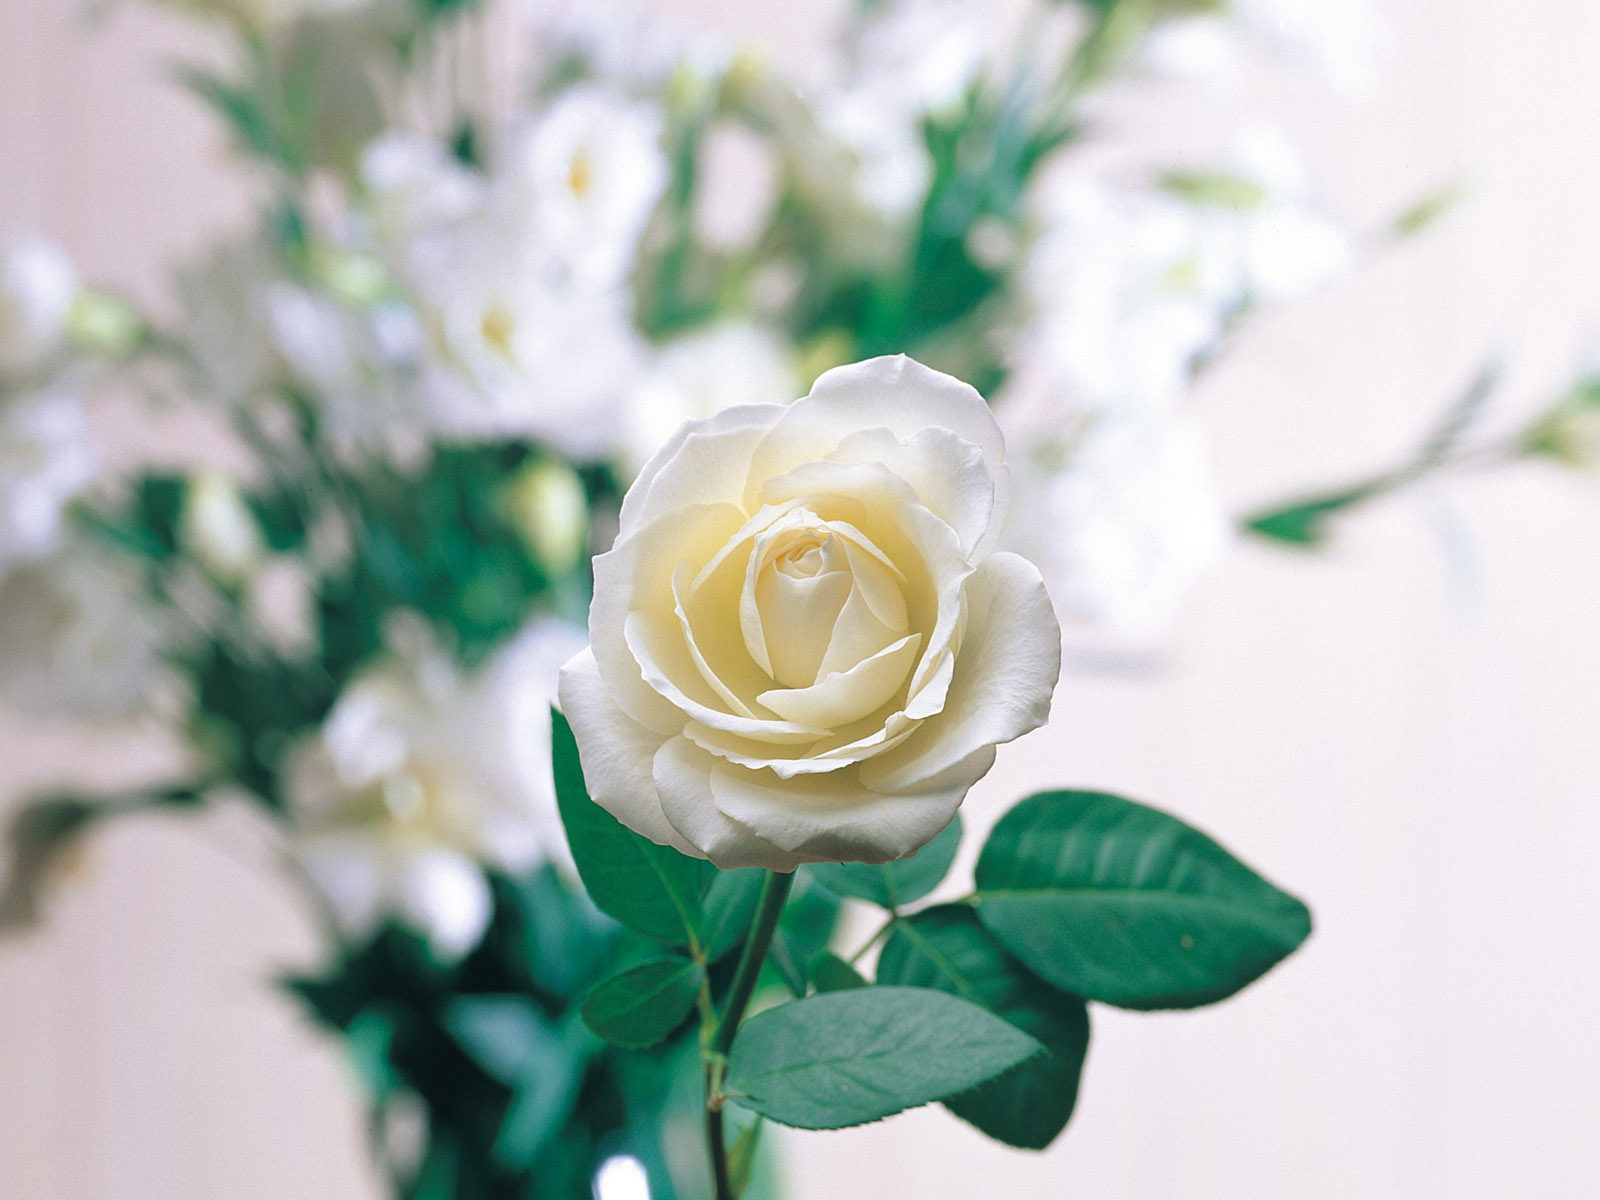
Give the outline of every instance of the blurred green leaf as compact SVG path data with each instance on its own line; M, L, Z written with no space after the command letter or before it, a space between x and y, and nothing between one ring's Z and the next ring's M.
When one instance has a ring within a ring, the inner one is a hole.
M808 974L818 992L828 992L868 986L867 982L852 965L830 951L824 950L813 956L808 966Z

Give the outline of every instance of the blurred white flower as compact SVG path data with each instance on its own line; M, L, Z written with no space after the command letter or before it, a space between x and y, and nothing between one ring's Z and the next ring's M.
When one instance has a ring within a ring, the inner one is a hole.
M360 174L367 202L366 212L382 247L401 250L402 260L394 265L403 275L412 267L408 257L418 252L416 242L438 235L440 231L479 212L484 204L484 180L466 168L437 140L414 133L391 131L372 143L361 156Z
M1385 40L1384 26L1371 0L1341 0L1337 3L1320 3L1316 0L1231 0L1227 13L1198 15L1162 22L1148 36L1140 54L1146 65L1163 74L1219 82L1231 82L1241 71L1243 55L1254 49L1295 59L1311 66L1335 88L1348 95L1365 95L1373 89Z
M318 735L298 749L288 769L287 789L297 857L346 937L362 938L387 915L422 933L442 960L460 958L482 937L492 905L483 867L519 872L566 853L554 799L550 760L549 709L560 664L584 645L583 632L561 622L539 619L475 673L464 673L440 650L422 647L363 673L346 687Z
M560 577L574 570L583 559L589 543L590 528L588 499L582 479L570 466L559 458L541 457L524 466L508 484L505 501L512 520L537 564L549 577Z
M179 534L184 547L217 579L228 584L239 584L246 580L263 559L264 546L260 528L232 477L225 472L214 469L202 469L194 474L187 483L179 524Z
M1002 542L1040 565L1064 628L1088 626L1136 643L1158 638L1173 620L1193 584L1218 561L1231 540L1231 526L1221 505L1207 449L1199 428L1184 417L1157 419L1109 420L1095 425L1069 447L1045 438L1010 437L1017 493L1030 501L1013 505Z
M600 80L641 92L661 89L677 72L686 71L705 79L715 78L725 69L731 53L724 41L668 13L634 0L523 0L525 22L535 57L531 72L535 79L555 75L576 59Z
M245 405L291 388L316 402L322 432L336 439L368 440L383 437L397 416L408 415L409 400L401 383L414 364L405 360L420 339L406 313L384 304L360 311L288 275L273 249L259 237L248 236L217 244L208 255L177 273L189 349L213 398L231 405Z
M426 312L442 341L439 354L422 369L422 400L433 428L447 438L536 437L577 460L599 460L611 454L619 434L617 418L641 351L631 322L630 299L622 290L563 289L549 286L536 269L521 269L512 254L496 251L490 229L479 247L466 246L454 265L425 282L421 290Z
M23 235L13 240L0 255L0 375L17 374L37 368L59 345L66 330L69 313L79 290L79 278L69 258L57 244L36 235Z
M857 81L871 80L875 89L900 110L920 114L938 112L957 103L975 79L989 51L994 18L986 6L962 0L889 0L868 7L859 23L847 33L848 49Z
M527 208L525 219L543 240L545 253L581 285L602 287L620 284L630 275L644 226L668 183L669 167L661 144L664 116L657 105L600 85L582 85L563 91L522 136L512 153L506 184L519 210Z
M622 466L631 479L686 421L705 419L737 404L790 403L802 389L792 346L774 330L749 321L726 319L685 333L657 349L646 372L628 396Z
M1354 248L1349 231L1317 208L1303 159L1281 131L1271 125L1257 124L1240 131L1227 166L1232 177L1260 191L1253 203L1204 206L1201 211L1201 279L1226 309L1247 303L1274 303L1302 297L1349 271L1354 261Z
M86 546L69 544L50 557L12 567L0 579L0 692L16 707L38 713L109 719L129 716L151 706L157 680L162 632L159 620L142 593L137 572L127 563L101 555Z
M77 396L59 390L8 395L0 390L0 571L14 561L40 557L54 550L60 541L64 506L93 480L97 467L84 414Z
M1163 411L1186 390L1195 362L1222 333L1222 312L1199 280L1200 229L1192 209L1168 195L1110 186L1083 173L1062 174L1049 180L1036 197L1043 229L1023 268L1022 282L1033 319L1022 335L1022 355L1033 358L1077 412Z

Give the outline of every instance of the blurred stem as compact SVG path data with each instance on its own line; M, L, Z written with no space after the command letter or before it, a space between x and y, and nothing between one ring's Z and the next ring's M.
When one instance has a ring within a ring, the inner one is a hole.
M735 972L721 1015L710 1035L705 1052L706 1137L713 1171L716 1200L738 1200L730 1175L723 1117L722 1083L728 1054L749 1003L794 882L794 873L768 872Z

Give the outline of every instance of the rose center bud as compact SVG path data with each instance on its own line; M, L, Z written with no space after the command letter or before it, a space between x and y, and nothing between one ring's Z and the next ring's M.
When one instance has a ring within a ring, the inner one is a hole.
M747 630L747 641L758 636L762 645L750 647L753 658L770 661L772 678L785 688L807 688L834 673L846 671L903 637L907 631L907 614L898 573L854 530L827 522L801 509L758 540L748 576L760 628Z

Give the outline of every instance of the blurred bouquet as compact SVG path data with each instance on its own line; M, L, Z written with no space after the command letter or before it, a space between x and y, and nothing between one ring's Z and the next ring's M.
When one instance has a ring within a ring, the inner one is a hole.
M591 983L644 944L593 908L574 875L553 802L549 714L558 666L583 646L593 555L610 545L624 488L681 423L739 404L791 401L829 366L901 351L976 384L1007 431L1018 497L1002 541L1041 564L1067 636L1147 646L1234 536L1186 398L1203 370L1261 307L1291 302L1351 270L1374 242L1340 223L1280 133L1251 126L1213 160L1098 168L1092 122L1105 95L1285 53L1350 85L1364 76L1374 27L1362 7L1279 0L1034 0L999 14L956 0L862 0L819 68L804 77L658 16L618 4L401 0L172 0L218 34L224 61L182 73L231 131L261 197L257 222L176 273L177 315L160 320L82 281L59 248L29 236L0 250L0 688L19 707L97 718L151 715L183 736L192 774L147 792L39 800L17 819L4 917L31 919L54 857L99 818L243 795L282 823L287 877L310 890L326 917L327 969L286 983L321 1021L346 1035L380 1115L422 1107L422 1145L378 1138L400 1196L453 1198L623 1194L640 1171L656 1196L704 1192L704 1167L673 1131L696 1113L675 1094L686 1039L624 1058L584 1028L577 1007ZM1521 433L1486 446L1463 441L1487 386L1475 387L1408 464L1251 519L1256 534L1309 545L1332 515L1438 470L1525 455L1591 461L1599 392L1582 382ZM103 473L84 406L126 391L196 402L222 417L240 469ZM773 952L792 987L828 940L840 898L805 873ZM1426 203L1387 232L1411 233L1431 215Z

